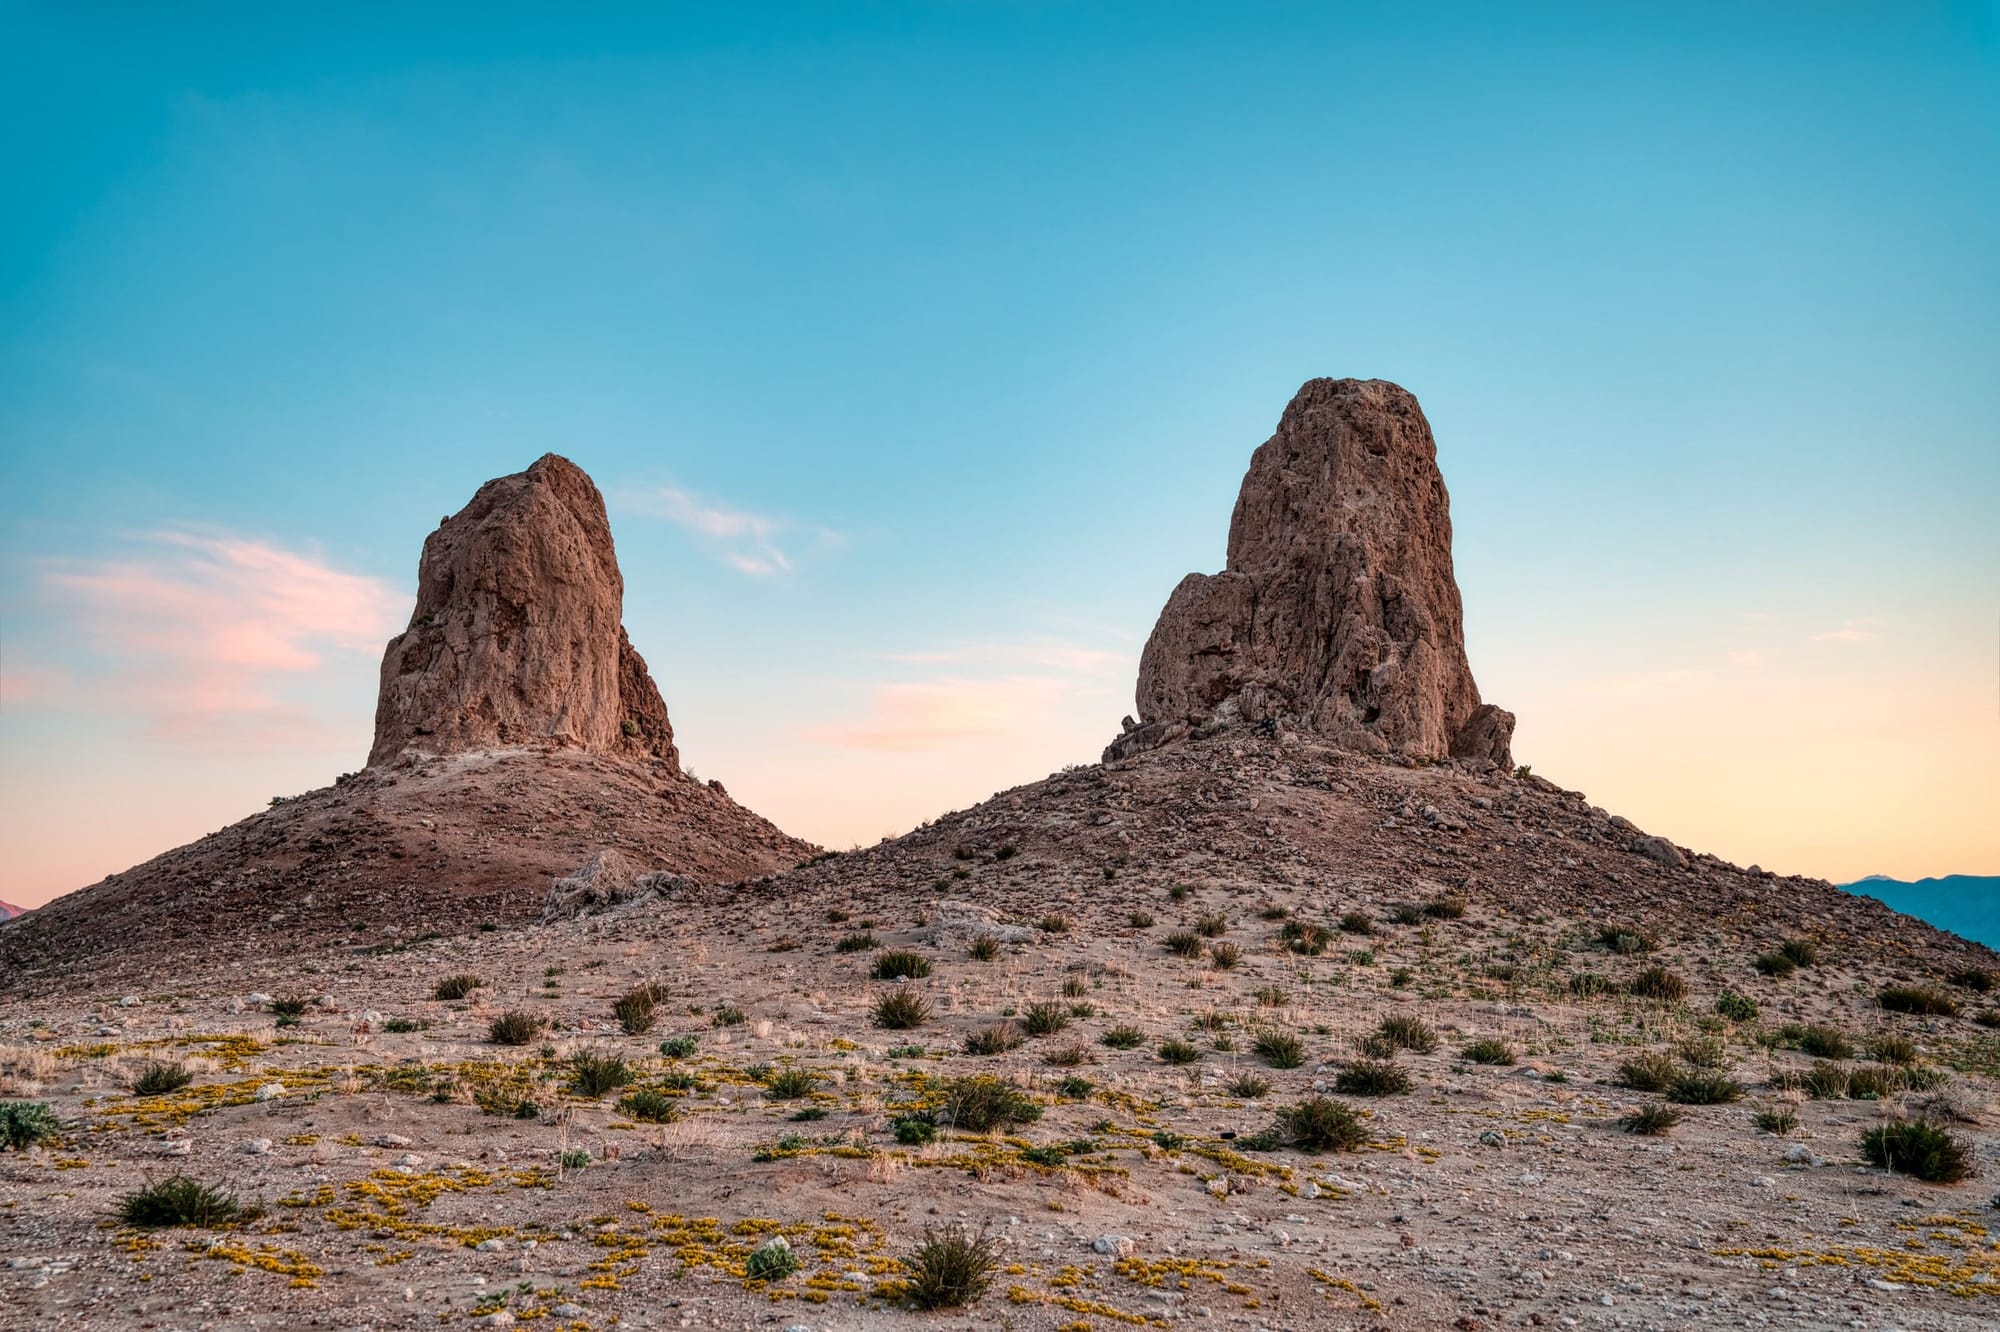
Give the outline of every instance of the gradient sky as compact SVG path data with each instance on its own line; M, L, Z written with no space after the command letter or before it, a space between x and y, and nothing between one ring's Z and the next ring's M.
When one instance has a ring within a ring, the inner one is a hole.
M1658 5L897 4L658 6L519 17L503 6L6 5L0 296L0 898L33 906L362 763L382 642L406 620L421 539L483 481L555 449L589 469L607 494L627 582L627 623L664 689L689 765L791 831L834 846L865 842L1097 753L1129 707L1138 648L1179 576L1220 566L1236 484L1298 383L1317 374L1394 378L1426 405L1451 493L1472 663L1486 697L1518 712L1517 757L1651 830L1743 863L1828 876L2000 873L2000 12L1994 5L1675 3Z

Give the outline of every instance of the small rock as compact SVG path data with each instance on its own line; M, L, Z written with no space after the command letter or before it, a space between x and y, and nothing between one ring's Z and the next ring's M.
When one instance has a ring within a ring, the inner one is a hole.
M1121 1258L1130 1256L1135 1250L1134 1240L1126 1236L1107 1234L1094 1241L1092 1247L1096 1253Z
M1498 1131L1489 1129L1481 1133L1478 1140L1483 1145L1496 1147L1505 1145L1504 1135Z
M285 1086L279 1082L271 1082L258 1087L254 1094L254 1099L260 1102L272 1100L281 1097L285 1094Z
M266 1155L271 1153L274 1145L272 1139L266 1138L257 1138L243 1144L242 1151L247 1154L256 1155Z
M506 1242L502 1239L496 1237L483 1240L474 1246L477 1252L490 1252L503 1251L506 1247Z
M391 1133L385 1133L375 1137L374 1146L388 1148L407 1147L413 1144L413 1140L407 1136Z

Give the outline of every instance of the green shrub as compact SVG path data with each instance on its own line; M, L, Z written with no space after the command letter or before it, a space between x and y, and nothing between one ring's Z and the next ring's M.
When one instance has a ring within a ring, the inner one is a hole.
M1079 999L1086 995L1089 987L1087 981L1081 975L1074 975L1066 978L1061 988L1064 997L1072 999Z
M1849 1089L1850 1075L1848 1068L1844 1064L1828 1061L1822 1061L1814 1064L1801 1078L1801 1088L1812 1099L1838 1099L1846 1097Z
M997 1128L1033 1122L1042 1118L1042 1107L1007 1082L989 1075L954 1078L945 1086L941 1118L955 1127L977 1133L985 1133Z
M969 947L969 954L974 960L989 962L997 958L1001 950L1001 944L996 936L989 934L981 934L973 939Z
M773 1072L764 1079L766 1097L773 1100L792 1100L803 1099L813 1094L819 1086L820 1078L816 1072L802 1067L790 1066Z
M873 1019L877 1027L893 1030L906 1030L918 1028L931 1016L932 1006L924 997L906 988L899 988L878 998L874 1006Z
M625 1033L631 1035L642 1034L652 1028L656 1020L656 1006L650 989L641 988L620 997L613 1006L613 1011Z
M1030 1004L1023 1015L1023 1024L1029 1037L1041 1037L1058 1033L1069 1025L1070 1017L1066 1008L1059 1003L1043 1001Z
M1423 1054L1433 1053L1438 1047L1439 1039L1434 1030L1420 1018L1406 1013L1386 1016L1378 1024L1375 1035L1392 1048Z
M1143 909L1137 909L1130 912L1128 916L1128 922L1131 927L1139 929L1151 928L1156 922L1155 914Z
M1753 1125L1760 1131L1771 1133L1777 1136L1787 1136L1797 1128L1799 1120L1796 1112L1789 1107L1779 1106L1769 1106L1758 1109L1752 1116Z
M1682 1061L1696 1068L1712 1070L1722 1068L1727 1061L1725 1048L1719 1040L1706 1037L1688 1037L1676 1043L1675 1052Z
M628 1093L619 1100L618 1107L623 1113L636 1120L654 1123L673 1122L681 1116L678 1100L659 1091L651 1089L642 1089Z
M0 1101L0 1150L23 1151L30 1147L59 1138L61 1130L60 1123L47 1102Z
M1376 933L1373 920L1367 913L1359 911L1351 911L1344 914L1338 923L1339 929L1345 933L1362 936L1371 936Z
M1369 1140L1365 1124L1359 1113L1345 1103L1322 1096L1311 1096L1279 1112L1278 1128L1284 1139L1299 1150L1314 1154L1324 1151L1358 1151Z
M1855 1052L1853 1044L1844 1033L1837 1028L1826 1024L1814 1024L1795 1030L1795 1045L1803 1052L1816 1058L1834 1060L1843 1060L1852 1058Z
M1067 933L1070 928L1070 921L1066 915L1059 913L1051 913L1041 918L1037 923L1037 928L1048 934L1060 934Z
M1229 1095L1242 1099L1259 1099L1268 1094L1272 1087L1268 1080L1258 1075L1245 1073L1237 1075L1224 1088Z
M581 1170L589 1165L591 1158L587 1149L576 1148L561 1151L556 1159L560 1168L568 1170Z
M299 1018L305 1015L313 1005L313 999L305 996L276 997L268 1005L268 1010L281 1018Z
M1067 1068L1079 1067L1092 1061L1089 1048L1080 1042L1073 1042L1050 1049L1044 1056L1044 1062L1052 1067Z
M489 1041L495 1044L511 1046L525 1046L536 1040L544 1029L544 1020L538 1015L516 1010L510 1010L494 1018L489 1025Z
M1915 1063L1918 1053L1915 1042L1907 1036L1884 1032L1870 1038L1868 1044L1869 1057L1881 1063L1900 1065L1909 1065Z
M903 1287L906 1299L919 1310L931 1310L962 1307L978 1300L988 1291L1000 1266L1000 1254L983 1230L975 1234L955 1223L937 1231L927 1229L921 1244L902 1262L907 1273Z
M1196 932L1206 938L1218 938L1225 934L1229 927L1227 917L1220 913L1207 913L1198 919L1195 928Z
M1892 1121L1864 1131L1861 1142L1863 1156L1873 1165L1934 1183L1954 1183L1976 1173L1972 1157L1965 1144L1947 1130L1919 1121Z
M1621 1128L1627 1133L1645 1136L1661 1136L1670 1131L1683 1117L1682 1112L1673 1106L1660 1103L1648 1103L1620 1119Z
M1171 1065L1188 1065L1199 1061L1202 1057L1202 1052L1198 1047L1188 1042L1177 1039L1169 1039L1160 1043L1158 1050L1159 1059Z
M751 1252L745 1262L745 1278L754 1281L773 1281L782 1280L796 1273L801 1262L784 1237L780 1235L769 1238Z
M1617 1080L1620 1085L1640 1091L1653 1092L1663 1091L1681 1076L1681 1069L1672 1057L1660 1052L1648 1052L1623 1062L1619 1067Z
M443 1001L455 1001L464 999L475 989L481 987L484 983L481 977L470 974L459 974L444 978L437 983L433 991L435 999Z
M1684 998L1687 989L1685 981L1677 974L1663 967L1655 966L1638 972L1626 986L1629 994L1663 1003L1677 1002Z
M692 1034L682 1034L663 1040L658 1047L661 1054L666 1057L675 1059L692 1057L698 1050L698 1037Z
M1732 1021L1743 1022L1755 1020L1759 1014L1759 1009L1755 1001L1734 991L1725 989L1717 996L1715 1010L1719 1015Z
M1259 988L1253 995L1261 1007L1281 1007L1287 1004L1289 1000L1288 992L1277 986L1268 985Z
M152 1062L134 1080L132 1090L136 1096L158 1096L178 1090L189 1085L192 1080L192 1075L181 1062L171 1063Z
M1067 1099L1080 1101L1087 1099L1094 1088L1094 1084L1089 1079L1078 1076L1069 1076L1062 1079L1057 1085L1058 1094Z
M1995 973L1989 970L1977 968L1967 968L1951 972L1946 978L1948 983L1983 994L1991 992L2000 981L1996 981Z
M231 1224L244 1217L244 1209L233 1196L184 1175L175 1175L158 1184L124 1195L119 1204L119 1216L126 1225L144 1228L192 1227L209 1228Z
M1305 1061L1304 1045L1297 1037L1287 1033L1267 1031L1258 1034L1251 1048L1258 1057L1274 1068L1289 1069L1301 1067Z
M1659 945L1656 939L1633 927L1617 925L1600 927L1597 937L1597 943L1611 953L1627 956L1638 955L1655 951Z
M398 1017L387 1019L384 1025L384 1031L391 1034L404 1034L427 1030L428 1024L420 1020Z
M861 931L848 934L840 938L834 946L837 954L846 954L871 950L879 947L879 941L872 932Z
M632 1082L632 1071L622 1058L614 1054L599 1052L579 1052L571 1058L570 1089L579 1095L597 1099Z
M1396 906L1392 911L1391 918L1397 925L1410 926L1422 924L1425 918L1425 913L1421 907L1412 903L1403 903Z
M1185 900L1191 893L1190 887L1185 884L1176 884L1169 889L1168 895L1172 901L1179 902Z
M1353 1062L1339 1072L1335 1080L1335 1090L1345 1095L1378 1096L1407 1094L1411 1090L1412 1080L1408 1073L1392 1061L1365 1059Z
M1100 1038L1102 1044L1114 1049L1127 1050L1136 1048L1145 1043L1145 1033L1139 1028L1129 1025L1119 1025L1106 1030Z
M1191 931L1174 931L1166 936L1162 943L1168 950L1182 957L1191 958L1199 956L1203 948L1203 942L1199 935Z
M911 950L901 949L890 949L877 955L871 969L871 975L877 980L922 979L931 975L932 965L927 958Z
M1492 1038L1485 1038L1470 1042L1461 1049L1461 1057L1470 1062L1483 1065L1502 1066L1515 1064L1516 1056L1510 1044L1503 1040Z
M964 1053L981 1056L991 1056L1006 1053L1020 1047L1025 1042L1019 1026L1010 1022L1001 1022L984 1028L967 1035L963 1043Z
M1687 1072L1675 1079L1667 1089L1668 1098L1680 1104L1705 1105L1728 1103L1740 1099L1745 1090L1741 1084L1721 1074Z
M1211 945L1209 952L1212 965L1221 970L1232 970L1242 959L1242 949L1234 943L1226 941L1220 941Z
M1423 913L1432 918L1444 920L1460 920L1467 914L1467 902L1461 897L1443 897L1423 906Z
M1311 956L1319 956L1325 952L1330 942L1329 932L1320 926L1297 920L1289 920L1280 929L1279 938L1288 950L1296 954Z
M890 1126L898 1143L907 1146L921 1146L934 1141L938 1133L937 1124L929 1113L916 1113L895 1118Z
M1878 994L1878 1003L1885 1010L1925 1016L1953 1016L1957 1014L1959 1006L1951 996L1934 988L1898 985L1883 988Z
M1572 995L1579 998L1590 998L1614 992L1618 986L1610 978L1591 971L1584 971L1570 976L1568 984Z
M1758 955L1752 963L1756 970L1765 975L1777 979L1781 979L1791 976L1797 969L1797 965L1790 957L1778 952L1769 952Z
M724 1004L715 1009L711 1017L712 1025L719 1027L742 1025L747 1022L747 1013L740 1007L733 1004Z
M1819 958L1815 942L1809 939L1795 938L1782 942L1777 951L1799 967L1811 967L1817 965Z

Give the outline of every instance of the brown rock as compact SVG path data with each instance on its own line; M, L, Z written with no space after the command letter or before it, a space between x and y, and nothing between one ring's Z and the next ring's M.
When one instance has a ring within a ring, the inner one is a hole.
M370 766L391 765L409 751L440 755L513 745L567 748L678 763L671 726L662 698L622 627L622 582L602 497L586 473L559 455L546 454L525 471L490 481L426 540L420 563L418 594L410 626L385 649Z
M1279 721L1350 747L1418 759L1456 758L1509 768L1513 714L1482 703L1465 655L1462 608L1452 568L1449 506L1429 426L1413 395L1387 381L1315 379L1304 385L1285 410L1276 433L1254 453L1232 517L1226 569L1217 575L1190 574L1175 588L1142 655L1137 695L1140 726L1113 744L1124 755L1144 747L1147 738L1216 720Z

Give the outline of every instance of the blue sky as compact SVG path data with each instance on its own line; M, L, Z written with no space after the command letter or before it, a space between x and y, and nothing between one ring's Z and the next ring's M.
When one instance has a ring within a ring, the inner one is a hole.
M13 6L1 85L10 204L0 212L0 669L0 897L43 899L360 763L381 639L405 616L420 539L482 481L556 449L591 470L611 502L634 639L656 667L691 764L788 828L834 845L870 839L1096 752L1127 708L1137 648L1176 579L1220 564L1235 484L1297 384L1321 373L1397 379L1425 403L1452 493L1473 663L1486 696L1521 713L1520 755L1660 833L1743 860L1821 874L1991 872L2000 864L1995 646L2000 482L2000 12L1993 4L1399 6L967 4L573 8L532 18L498 7Z

